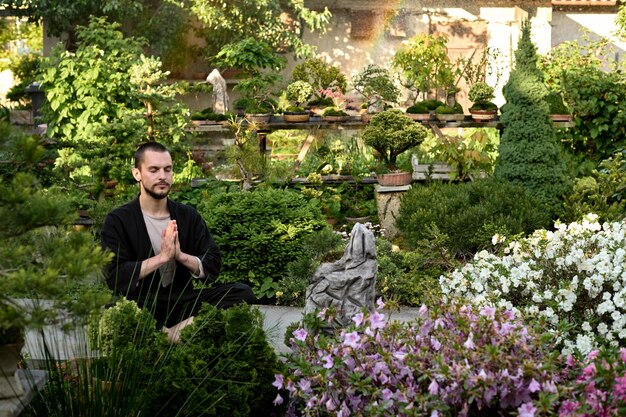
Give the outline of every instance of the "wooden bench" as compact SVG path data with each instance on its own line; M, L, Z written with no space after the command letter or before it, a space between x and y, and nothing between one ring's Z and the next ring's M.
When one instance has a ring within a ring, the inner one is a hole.
M414 181L424 181L429 179L438 180L449 180L452 169L448 164L444 163L420 164L418 163L417 158L413 155L412 162L413 172L412 177Z

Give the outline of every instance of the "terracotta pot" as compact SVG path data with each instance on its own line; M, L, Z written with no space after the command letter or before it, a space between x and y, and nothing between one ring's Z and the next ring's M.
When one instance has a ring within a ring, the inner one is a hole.
M20 353L24 344L23 342L14 344L0 345L0 399L18 397L23 394L23 386L16 373L18 368L18 363L20 359Z
M271 116L268 112L267 114L246 114L245 116L246 120L251 123L264 124L268 124L270 120Z
M426 121L430 120L431 116L430 113L405 113L406 116L413 120L418 121Z
M344 122L348 120L349 116L322 116L322 120L329 122Z
M551 120L557 122L570 122L573 120L573 116L570 114L551 114L549 115Z
M369 123L373 117L376 113L361 113L361 121L364 123Z
M412 180L412 175L410 172L400 171L398 172L394 172L383 174L377 174L378 184L382 186L402 186L411 184Z
M479 122L481 122L495 120L497 116L497 110L470 110L471 115L473 120Z
M466 118L464 114L435 114L435 117L440 121L444 121L448 122L453 121L462 121Z
M306 112L307 113L285 113L283 116L285 122L295 123L302 122L308 122L310 118L310 113Z

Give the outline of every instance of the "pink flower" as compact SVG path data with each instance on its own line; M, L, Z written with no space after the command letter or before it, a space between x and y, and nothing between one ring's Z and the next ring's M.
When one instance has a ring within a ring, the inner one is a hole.
M271 384L278 389L282 389L283 386L284 378L282 374L275 374L275 381Z
M587 377L591 377L595 375L596 371L595 365L596 364L592 363L583 369L583 374Z
M370 320L371 328L374 329L379 329L384 327L386 322L385 319L385 315L377 312L375 312L370 316Z
M353 323L354 321L356 325L359 326L363 323L364 316L362 312L357 313L352 319Z
M303 341L305 341L308 334L306 330L303 328L299 328L293 332L294 337L298 340Z
M496 310L495 307L487 306L485 306L480 312L480 314L488 318L493 319L495 318L495 314Z
M432 380L428 388L428 392L433 396L438 395L439 391L439 386L436 380Z
M302 392L309 392L311 389L311 384L310 380L306 379L302 379L298 382L298 386Z
M379 309L384 309L385 305L384 300L383 302L382 298L378 298L376 301L377 307Z
M426 305L422 304L423 305L419 308L419 312L418 310L420 316L425 317L428 313L428 307L427 309Z
M557 389L555 383L552 381L548 381L543 383L543 389L545 392L556 393L557 393Z
M623 362L626 362L626 348L620 348L620 357Z
M535 415L536 409L532 403L533 402L527 402L518 408L518 417L534 417Z
M283 403L283 399L280 394L277 394L276 398L273 400L273 404L276 406L277 406Z
M441 343L436 339L433 337L431 337L430 343L432 347L435 351L439 351L441 347Z
M325 362L323 365L324 368L329 369L333 367L334 363L332 356L329 354L324 356L321 359Z
M541 385L534 379L532 379L528 387L528 390L532 393L537 392L541 389Z
M343 346L349 346L355 349L359 348L360 346L360 338L359 334L355 331L354 332L346 333L344 336Z
M475 347L475 345L473 341L473 334L471 331L467 339L464 344L464 347L469 350L473 350Z

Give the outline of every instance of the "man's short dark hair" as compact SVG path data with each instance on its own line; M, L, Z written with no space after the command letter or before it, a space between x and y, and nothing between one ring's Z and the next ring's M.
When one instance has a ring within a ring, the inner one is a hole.
M142 161L143 161L143 157L146 151L163 152L169 152L167 148L163 145L157 142L151 141L153 142L147 142L140 145L137 149L134 155L134 160L135 160L134 164L135 168L139 168Z

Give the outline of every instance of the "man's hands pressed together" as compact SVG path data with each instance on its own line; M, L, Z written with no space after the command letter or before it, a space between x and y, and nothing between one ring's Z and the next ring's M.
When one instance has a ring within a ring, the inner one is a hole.
M170 220L167 226L163 231L162 235L160 256L162 257L162 265L170 260L175 259L177 260L180 255L180 244L178 240L178 232L177 225L175 220Z

